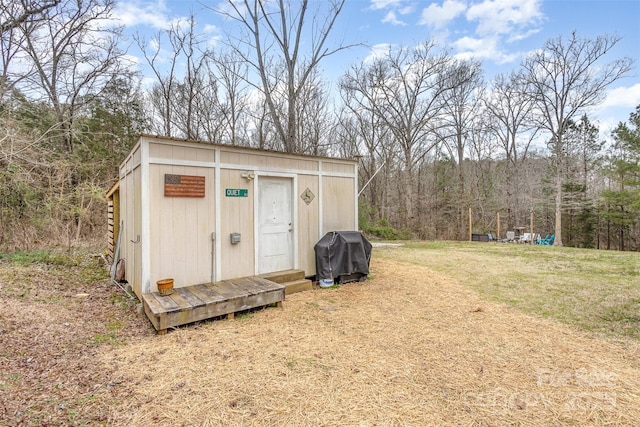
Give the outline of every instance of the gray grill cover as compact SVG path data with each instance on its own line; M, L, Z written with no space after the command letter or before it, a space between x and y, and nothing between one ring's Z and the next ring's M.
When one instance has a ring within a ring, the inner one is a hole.
M364 276L368 275L372 248L371 244L359 231L341 231L327 233L314 247L316 259L316 279L318 280L339 278L342 275L347 275L358 273Z

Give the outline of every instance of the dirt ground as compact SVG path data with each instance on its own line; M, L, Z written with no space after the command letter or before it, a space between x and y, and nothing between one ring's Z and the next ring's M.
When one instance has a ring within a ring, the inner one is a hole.
M57 303L34 301L33 293L20 297L12 287L2 283L0 322L0 425L128 425L323 426L397 426L453 425L486 426L612 425L629 426L640 425L640 343L632 340L615 340L580 331L547 319L529 316L497 303L486 302L457 282L422 267L377 259L374 254L371 280L334 289L319 289L288 296L282 309L273 307L239 316L234 320L214 320L176 329L161 337L154 334L148 321L135 313L135 305L123 301L117 289L97 280L69 291L63 280L39 298Z

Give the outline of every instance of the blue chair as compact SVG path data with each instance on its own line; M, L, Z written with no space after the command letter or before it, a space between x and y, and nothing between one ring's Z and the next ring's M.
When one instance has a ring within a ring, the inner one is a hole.
M545 244L543 242L550 238L550 236L552 235L548 234L543 238L538 237L535 241L535 244L537 245L541 245Z
M549 246L553 245L554 240L555 238L555 234L554 234L547 237L543 240L541 244L544 245Z

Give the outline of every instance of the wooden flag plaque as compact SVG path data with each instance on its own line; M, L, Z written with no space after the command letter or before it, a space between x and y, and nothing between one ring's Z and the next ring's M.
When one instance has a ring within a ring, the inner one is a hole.
M164 179L164 193L165 197L205 197L205 176L200 176L178 175L172 174L165 174Z

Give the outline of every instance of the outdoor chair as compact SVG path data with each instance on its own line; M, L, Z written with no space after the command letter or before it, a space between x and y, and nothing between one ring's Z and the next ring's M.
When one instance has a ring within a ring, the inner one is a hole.
M551 236L550 234L545 234L547 235L543 238L538 237L535 242L536 245L541 245L545 244L543 242L548 240Z
M555 238L555 234L552 235L547 235L547 237L541 241L541 245L552 246Z
M520 243L530 243L532 239L532 233L525 233L520 237L519 242Z

